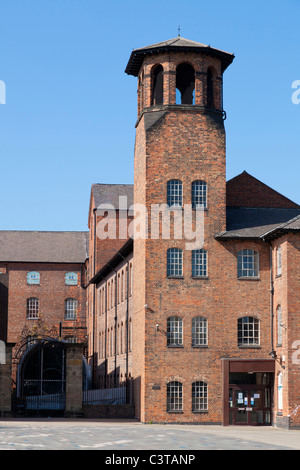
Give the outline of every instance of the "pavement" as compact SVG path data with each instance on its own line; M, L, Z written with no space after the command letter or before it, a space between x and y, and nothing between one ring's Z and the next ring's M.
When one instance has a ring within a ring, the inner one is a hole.
M182 452L196 450L300 450L300 430L284 430L272 427L233 427L193 425L175 425L143 424L134 420L101 420L40 418L32 419L19 419L0 418L0 450L103 450L107 452L115 451L169 450Z

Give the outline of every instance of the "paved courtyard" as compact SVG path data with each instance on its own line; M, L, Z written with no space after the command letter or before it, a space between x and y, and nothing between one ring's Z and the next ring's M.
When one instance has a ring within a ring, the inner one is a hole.
M270 427L231 427L187 425L145 425L136 421L72 420L48 418L50 419L0 419L0 450L105 450L109 452L113 451L148 450L170 450L182 452L194 450L300 450L300 431L282 430Z

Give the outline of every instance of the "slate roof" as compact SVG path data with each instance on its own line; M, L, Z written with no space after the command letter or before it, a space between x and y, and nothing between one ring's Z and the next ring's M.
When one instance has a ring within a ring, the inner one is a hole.
M122 196L126 197L127 205L128 209L133 203L133 185L127 184L92 184L92 191L94 198L94 207L97 208L101 205L105 205L107 204L112 205L116 210L120 209L119 204L120 201L119 197Z
M222 71L224 71L232 62L234 58L234 54L229 53L198 42L193 41L179 36L174 38L141 48L135 49L132 52L125 71L128 75L138 76L139 71L146 54L160 53L166 51L172 51L176 52L181 51L188 52L192 51L214 56L219 57L222 63Z
M88 232L62 232L28 231L0 231L0 261L5 262L41 262L62 263L84 263L88 255Z
M248 238L265 238L273 233L278 232L279 229L287 231L288 230L300 230L300 209L290 208L264 208L232 207L227 207L227 230L217 235L217 239Z

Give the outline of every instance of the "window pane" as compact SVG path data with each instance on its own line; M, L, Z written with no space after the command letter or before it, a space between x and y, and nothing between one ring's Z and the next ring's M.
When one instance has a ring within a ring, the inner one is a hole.
M192 253L192 276L207 276L207 252L203 249L199 249L197 250L193 250Z
M192 321L192 346L200 346L207 345L207 321L205 318L201 317L194 317Z
M182 182L179 180L169 180L167 184L167 204L170 206L182 206Z
M282 344L282 311L281 306L278 306L277 311L277 326L278 336L277 340L279 346L280 345Z
M181 346L183 343L183 325L182 318L175 316L173 317L168 318L167 327L167 345L177 346Z
M200 181L194 181L192 184L192 207L195 208L206 208L207 206L207 185L205 181L202 181L198 180Z
M281 275L282 271L282 258L281 247L280 245L277 249L277 275Z
M34 319L38 318L39 314L39 300L36 298L31 298L27 299L27 319Z
M181 250L176 248L171 248L173 249L168 249L167 254L167 275L170 276L182 276L182 252Z
M75 299L70 298L65 301L65 319L67 320L74 319L76 318L77 310L77 300Z
M243 317L238 320L238 345L259 345L259 322L257 318L251 317Z
M192 411L205 411L208 409L207 384L204 382L200 381L198 382L194 382L192 385Z
M259 257L258 252L255 251L250 249L245 249L238 252L238 277L257 277L259 274Z
M170 382L167 386L167 411L182 411L182 384L179 382L173 381L175 382Z

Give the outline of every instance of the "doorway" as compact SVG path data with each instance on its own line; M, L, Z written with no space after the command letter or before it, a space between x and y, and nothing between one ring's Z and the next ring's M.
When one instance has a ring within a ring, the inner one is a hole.
M229 424L236 425L251 425L262 426L271 425L272 388L272 374L268 373L235 373L230 374L229 395Z

